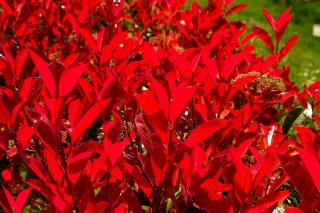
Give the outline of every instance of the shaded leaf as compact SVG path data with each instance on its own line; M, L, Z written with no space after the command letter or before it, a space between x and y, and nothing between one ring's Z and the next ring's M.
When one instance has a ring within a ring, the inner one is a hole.
M226 126L230 123L224 120L214 119L212 119L207 122L203 124L202 124L190 133L190 135L184 142L184 143L187 147L192 148L204 140L218 131L226 127Z
M83 116L74 129L71 136L72 138L72 142L75 143L80 137L95 121L106 109L108 106L110 102L110 100L105 100L98 102L90 108L84 116Z
M64 70L61 77L59 81L59 96L64 96L71 92L76 85L78 81L86 69L88 65L82 64L79 65L69 69Z
M41 57L36 53L34 51L30 51L30 55L43 81L49 92L52 97L55 97L56 93L56 84L55 79L49 68L48 63Z

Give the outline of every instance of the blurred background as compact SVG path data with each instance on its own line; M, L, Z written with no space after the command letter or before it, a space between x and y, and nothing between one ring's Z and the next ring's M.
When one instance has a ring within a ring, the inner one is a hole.
M291 74L290 78L294 81L301 87L305 84L309 84L319 79L320 79L320 0L235 0L234 5L239 4L247 4L249 8L229 17L230 20L242 20L250 26L257 25L262 27L269 32L272 32L270 27L267 22L262 13L262 8L266 8L276 19L280 15L282 11L288 7L291 7L291 11L294 15L293 20L290 25L289 25L282 41L284 42L288 39L297 34L300 36L299 41L288 55L282 62L291 66ZM268 53L268 49L256 38L254 42L257 48L256 52L260 55L265 55ZM199 4L204 7L206 6L208 0L198 0ZM319 25L319 32L317 32L317 25ZM190 0L189 4L190 4L195 0Z

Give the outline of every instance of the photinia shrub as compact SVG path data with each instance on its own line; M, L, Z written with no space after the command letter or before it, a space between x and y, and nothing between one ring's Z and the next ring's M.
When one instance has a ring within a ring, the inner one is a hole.
M269 32L258 26L250 28L240 21L235 22L229 21L229 16L246 8L246 5L236 5L233 0L210 0L207 7L201 8L196 1L189 10L185 8L186 0L89 0L41 0L0 0L0 196L0 204L4 212L236 212L270 212L276 209L288 212L320 212L320 163L320 114L320 80L300 91L288 78L290 67L283 64L282 60L298 40L297 35L285 42L282 38L286 28L293 16L288 8L276 19L266 10L262 11L273 32ZM252 43L253 38L261 40L271 52L268 56L258 56Z

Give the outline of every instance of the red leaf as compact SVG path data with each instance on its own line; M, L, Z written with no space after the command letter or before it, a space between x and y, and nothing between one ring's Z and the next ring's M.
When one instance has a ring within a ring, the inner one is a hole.
M16 58L15 63L15 73L17 77L18 79L22 73L24 66L28 58L29 53L28 49L23 49L19 51Z
M81 34L85 39L89 47L96 53L98 52L98 46L95 40L89 30L88 30L84 28L80 28L79 32L81 33Z
M8 3L4 0L0 0L0 4L1 6L8 15L10 16L14 14L13 10L11 8Z
M66 70L63 72L61 77L59 81L59 96L64 96L71 92L76 85L78 81L87 67L88 66L84 64L80 64L80 65L74 67Z
M196 86L186 86L183 84L176 89L176 90L173 95L172 101L169 107L169 120L171 124L174 124L177 117L181 114L183 110L186 106L191 100L197 88Z
M234 1L235 0L225 0L223 1L226 7L230 6ZM217 1L220 2L222 1Z
M291 39L290 38L281 50L280 53L280 58L279 58L280 60L289 52L299 39L299 37L297 34L295 37L294 35Z
M220 80L220 72L217 60L217 58L212 59L211 61L211 59L207 61L208 65L207 64L208 68L208 71L210 76L214 83L217 83L217 80Z
M104 45L101 51L100 62L100 64L104 64L108 62L111 58L113 54L114 50L113 52L113 47L110 45L106 45L105 47Z
M287 26L292 19L293 15L289 15L291 8L289 7L280 15L277 21L277 25L276 38L278 43L279 43Z
M155 178L156 183L160 183L163 177L162 173L164 172L164 168L166 161L166 155L164 146L166 142L166 136L163 136L160 140L160 137L155 132L153 128L152 127L143 116L144 115L140 114L136 116L135 121L136 127L139 134L141 138L141 140L151 157L151 160L149 159L153 173L153 175Z
M114 210L114 213L117 213L128 212L128 206L134 212L138 213L142 213L142 206L139 202L138 198L135 196L133 195L135 194L128 190L124 193L124 198L127 204L123 205L122 209L118 208Z
M19 90L19 95L23 101L23 102L27 102L29 99L30 93L34 92L35 91L37 90L34 90L37 85L35 85L36 82L40 82L34 79L30 77L31 78L28 78L24 79L22 87Z
M110 168L112 168L118 160L122 154L124 147L125 149L126 143L122 142L118 142L114 144L113 144L110 146L109 146L107 151L109 160L110 160Z
M98 102L87 111L87 112L82 118L76 126L72 133L71 139L72 137L72 142L75 143L80 137L94 122L105 110L108 106L110 102L110 100L105 100Z
M27 157L29 158L24 159L27 165L33 172L38 178L44 182L46 182L50 180L49 174L45 171L47 171L45 167L43 165L38 158L31 157Z
M31 188L27 188L29 189L26 189L20 192L17 197L15 203L15 211L13 212L19 213L21 212L25 204L32 189Z
M242 45L240 46L244 46L249 42L256 36L255 32L252 32L250 33L243 38L240 44Z
M72 156L72 158L68 158L68 175L70 179L75 184L79 176L81 176L82 172L86 167L87 163L89 162L91 157L93 154L94 153L90 150L86 151L84 151L75 155L76 156ZM77 178L71 176L71 175L75 175Z
M141 114L136 115L135 120L135 124L138 132L141 138L141 140L144 145L149 152L151 152L153 147L152 144L160 144L162 145L161 141L158 136L154 131L154 130L151 125L147 121L143 115L143 114L139 113Z
M49 147L54 154L57 149L60 142L60 140L57 134L51 124L48 118L45 116L36 111L26 109L26 113L31 123L31 124L36 130L38 136L46 146L48 149Z
M250 76L245 76L238 79L233 83L233 87L231 87L237 90L241 89L242 88L250 83L254 80L258 78L258 76L255 76L251 75L253 76L248 75Z
M269 55L266 59L260 66L261 66L261 70L264 72L268 71L268 68L272 66L273 67L275 67L277 65L277 61L279 57L279 54L277 53L273 53Z
M46 149L45 148L44 153L45 159L47 168L51 175L51 176L57 185L63 185L64 175L62 169L62 164L63 163L59 162L59 158L51 153L51 152Z
M157 50L158 50L157 48L152 45L148 42L145 42L143 45L142 49L144 53L145 53L143 57L144 57L145 61L149 63L152 67L156 67L160 65L160 62L158 54L159 54Z
M50 114L51 122L55 130L58 132L61 130L61 123L64 111L64 102L62 98L48 98L46 101L46 105L49 110Z
M202 54L201 52L197 54L193 57L193 58L191 63L190 64L192 72L194 73L196 69L199 64Z
M128 212L128 207L127 203L121 203L121 204L114 208L114 209L113 213L117 213Z
M252 185L252 173L250 169L245 166L241 165L242 166L238 166L237 170L234 176L234 186L236 190L237 194L237 198L238 198L240 202L244 200L245 200L248 195L249 192Z
M26 181L26 182L29 186L36 190L47 198L56 208L58 210L61 212L68 212L72 211L65 201L60 197L62 196L57 195L57 193L54 188L56 186L48 182L44 183L35 179L30 179Z
M151 115L160 111L161 109L159 104L154 98L150 97L150 94L139 94L135 96L135 97L139 105L140 106L141 106L143 110L147 115Z
M165 89L158 81L153 78L150 78L151 83L151 87L152 89L155 93L165 114L166 116L167 118L168 116L168 111L169 103L167 94Z
M68 117L71 127L75 127L78 122L80 119L82 115L83 111L85 107L85 103L80 100L74 100L69 104L68 111Z
M63 61L63 65L66 67L69 67L70 66L76 62L80 54L79 53L75 53L70 55Z
M258 201L254 207L248 209L246 212L251 213L260 213L262 210L266 212L272 211L277 205L285 200L290 194L290 192L288 191L280 191L278 192L274 192L270 194Z
M19 128L17 135L17 139L19 143L19 147L22 152L26 151L25 150L28 146L30 141L35 133L35 130L32 128L28 126L21 126L23 127Z
M6 196L4 192L4 190L0 190L0 206L3 208L4 212L8 213L12 211L11 208L11 206L8 202L6 198Z
M4 103L1 100L0 105L0 110L1 114L0 119L0 123L7 125L9 127L11 122L11 118L10 113L6 106L2 104Z
M263 29L259 27L255 26L253 28L256 35L272 52L274 50L274 46L272 40L272 39L268 33Z
M0 151L3 150L1 151L5 151L7 150L8 138L8 132L6 131L0 131Z
M231 8L226 14L228 16L238 12L247 8L248 8L248 5L244 4L239 4L241 5L237 5Z
M288 24L291 20L293 16L294 15L289 15L290 9L292 8L287 8L279 17L277 20L274 19L269 12L265 9L263 9L263 13L276 34L276 38L278 44L279 43Z
M220 192L224 192L232 190L233 186L230 184L224 184L219 181L215 179L209 179L205 181L199 186L204 190L213 193Z
M12 180L12 170L11 168L7 168L7 169L2 170L1 175L2 179L7 183L9 184Z
M220 75L224 80L229 81L236 69L235 69L241 62L243 58L243 55L238 53L239 54L234 54L229 57L226 59L223 58L219 53L218 58L218 64L220 71Z
M139 171L136 167L132 167L132 166L128 164L124 164L126 165L126 169L129 173L139 185L144 192L147 196L147 197L151 197L152 189L151 185L149 183L146 179Z
M303 202L305 202L304 208L307 208L311 213L315 209L319 202L319 200L317 196L314 195L319 194L319 191L315 185L309 172L305 165L297 158L290 155L284 155L282 154L278 156L282 165L282 166L301 195L302 197Z
M299 140L305 151L309 153L311 155L315 157L317 155L315 151L315 144L316 134L310 129L303 126L296 126L295 129L297 131L297 135Z
M14 72L14 57L10 49L4 45L5 44L1 42L0 45L1 48L6 60L9 63L11 70L9 71Z
M228 122L224 120L214 119L213 119L199 126L191 132L189 137L184 141L184 143L187 147L192 148L204 140L218 131L224 128L228 125Z
M277 159L275 155L268 155L264 161L263 162L259 162L261 165L261 167L258 172L254 180L252 189L256 189L257 186L263 182L264 178L269 177L271 176L274 169L275 169L279 162L278 157Z
M302 149L298 149L298 151L302 160L308 171L319 193L320 191L320 175L319 177L320 166L319 162L314 157L304 150Z
M11 125L16 125L16 123L19 117L19 115L21 112L21 110L25 103L23 102L21 102L17 104L13 109L11 115Z
M114 80L113 78L109 78L103 83L103 87L100 91L97 98L98 100L107 99L115 97L118 97L122 95L124 91L123 90L123 85L120 84L119 81Z
M270 25L276 33L277 30L277 23L276 21L269 12L265 9L262 10L263 13Z
M52 97L55 97L56 93L56 84L55 79L48 66L48 63L41 57L36 53L34 51L30 51L30 55L43 81L49 92Z
M68 21L69 21L69 22L72 26L72 27L76 33L79 33L79 26L77 20L74 18L75 17L70 14L72 13L68 13L66 14L64 19Z
M14 209L15 203L15 202L14 198L8 190L4 187L3 186L3 190L5 194L6 198L12 209Z
M96 95L95 91L93 87L89 82L87 79L81 78L80 77L79 83L83 91L90 102L93 103L96 101Z
M5 78L9 85L14 85L14 74L12 69L9 63L5 59L1 58L0 59L0 72Z
M288 213L305 213L305 211L301 210L302 209L291 207L285 207L285 212Z
M99 52L102 50L102 47L107 34L107 32L106 28L103 28L103 29L99 31L97 38L97 44Z

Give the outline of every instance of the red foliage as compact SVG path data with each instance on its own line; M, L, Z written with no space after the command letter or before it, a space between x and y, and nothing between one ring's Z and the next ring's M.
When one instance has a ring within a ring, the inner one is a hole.
M320 140L318 129L320 117L317 113L320 108L319 81L302 92L288 79L289 67L282 65L281 61L298 39L296 35L279 49L279 43L292 16L288 9L275 20L265 9L263 12L274 31L274 38L262 28L256 26L250 31L244 23L228 21L228 16L246 8L246 4L235 6L232 0L211 0L206 8L201 8L196 2L190 9L182 10L185 0L126 0L112 1L82 0L42 1L0 0L1 9L0 16L0 161L1 177L0 204L6 212L20 212L23 207L37 211L60 212L193 212L197 211L218 212L269 212L280 205L290 212L312 212L320 210L319 148ZM270 56L262 57L256 55L250 40L257 37L271 50Z

